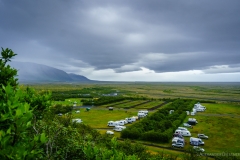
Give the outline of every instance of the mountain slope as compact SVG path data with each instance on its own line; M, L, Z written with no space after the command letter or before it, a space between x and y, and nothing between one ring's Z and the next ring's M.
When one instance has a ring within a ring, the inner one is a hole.
M83 82L90 81L90 80L83 76L79 75L72 74L68 74L62 70L61 70L51 67L45 65L28 62L11 62L10 65L14 68L18 70L18 74L17 78L18 78L20 82L80 82L85 81Z

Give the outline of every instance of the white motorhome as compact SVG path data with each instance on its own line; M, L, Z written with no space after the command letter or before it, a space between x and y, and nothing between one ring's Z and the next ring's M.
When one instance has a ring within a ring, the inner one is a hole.
M116 126L112 129L115 131L121 131L127 127L123 126Z
M190 137L190 144L195 146L204 145L204 141L203 143L202 139L198 138Z
M120 126L120 123L112 121L109 121L108 124L108 126Z
M138 120L138 116L133 116L130 118L135 118L135 121Z
M195 115L195 112L191 112L191 115Z
M183 136L191 136L191 133L189 131L183 130L176 130L175 133L177 134L181 134Z
M198 111L195 109L194 108L192 112L196 113Z
M80 119L72 119L72 122L80 123L84 122Z
M199 102L198 103L194 105L194 110L195 108L198 112L198 110L201 111L205 111L206 109L206 107L201 105Z
M148 111L146 110L140 110L142 111L138 111L138 113L144 113L142 114L148 115Z
M186 114L189 115L191 113L188 111L186 111Z
M198 121L194 118L189 118L188 121L192 121L198 123Z
M185 142L183 138L175 137L172 139L172 143L183 143L184 145Z
M125 125L126 124L129 122L126 120L126 119L123 119L119 121L123 121Z
M197 108L196 111L201 112L205 111L205 109L201 108Z
M178 127L177 130L183 130L188 131L188 129L184 127Z
M169 114L171 114L175 111L173 110L171 110L170 109Z
M125 121L123 120L119 120L121 121L115 121L120 124L119 125L123 126L124 124L125 126Z
M145 113L138 113L138 118L142 118L147 116L146 115Z
M126 118L126 121L129 123L131 123L137 120L136 119L135 117L130 117L132 118Z

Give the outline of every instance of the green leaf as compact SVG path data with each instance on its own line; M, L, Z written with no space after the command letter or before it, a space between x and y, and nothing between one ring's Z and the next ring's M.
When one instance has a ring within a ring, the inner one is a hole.
M11 134L11 129L10 127L7 131L8 134Z
M46 136L45 138L45 133L42 133L40 139L41 142L44 143L47 141Z

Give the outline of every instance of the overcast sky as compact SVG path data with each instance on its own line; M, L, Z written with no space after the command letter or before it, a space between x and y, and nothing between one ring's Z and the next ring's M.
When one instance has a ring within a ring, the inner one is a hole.
M95 80L118 81L206 81L228 82L240 81L240 0L121 0L41 0L37 1L27 0L16 1L12 0L0 0L0 47L12 49L17 55L14 60L25 62L33 62L43 64L63 70L69 73L74 73L86 76L87 78Z

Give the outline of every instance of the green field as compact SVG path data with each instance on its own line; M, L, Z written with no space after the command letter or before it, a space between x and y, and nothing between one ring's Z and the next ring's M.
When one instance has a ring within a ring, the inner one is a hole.
M205 103L207 104L201 104L203 105L207 108L205 112L198 112L197 115L193 116L189 116L186 118L192 117L196 118L198 122L198 124L191 129L190 128L190 133L191 131L193 137L196 137L198 133L203 133L209 136L209 140L204 140L205 144L204 149L208 152L229 152L234 153L239 152L240 144L240 129L239 131L240 125L240 105L231 103L227 103L209 104Z
M203 133L209 136L209 140L204 140L205 144L204 148L207 153L219 153L224 152L239 153L240 143L240 99L240 87L239 83L120 83L110 84L67 84L35 85L31 86L36 89L41 90L47 88L52 91L63 91L73 92L81 91L83 89L89 91L89 94L94 93L93 95L98 95L98 91L101 92L101 88L111 90L118 90L122 96L131 97L142 97L149 98L150 102L142 105L136 106L133 108L126 110L128 107L145 102L146 100L139 100L131 101L127 100L108 104L97 107L93 107L89 112L85 112L85 109L80 109L81 113L77 114L73 112L73 116L76 118L81 118L84 124L89 125L94 128L99 128L100 133L105 134L106 130L111 130L113 127L107 127L107 122L111 120L118 120L137 115L138 110L151 108L162 103L164 99L173 98L187 98L199 100L207 109L205 112L198 112L196 116L194 116L199 122L193 129L189 129L193 136L196 137L198 133ZM149 147L149 150L154 153L163 151L163 149L154 147ZM72 105L75 99L71 99L71 103L68 98L65 102L59 102L65 105ZM169 150L165 150L165 153L179 154L183 154L180 152ZM171 141L167 144L156 144L160 146L171 147ZM114 111L108 111L107 107L111 105L114 107ZM115 137L120 137L120 132L115 132ZM188 143L184 149L193 148ZM168 105L168 104L158 108L161 109ZM185 141L189 142L189 137L187 137ZM215 103L208 103L208 101L217 102ZM148 113L152 114L153 112Z
M201 104L207 108L207 110L206 111L201 113L202 112L198 112L201 114L205 114L209 113L214 114L224 114L222 115L226 114L239 115L240 117L240 105L235 103L236 104L232 103L220 103L214 104L206 103L208 104L203 103Z
M218 104L214 104L206 103L201 105L206 106L207 110L204 112L199 112L194 116L187 116L186 121L189 117L193 117L197 119L199 123L191 129L189 129L193 137L196 137L198 133L203 133L209 136L209 140L204 140L205 144L204 148L206 152L210 153L217 152L228 152L235 153L239 151L240 145L240 130L239 132L240 125L239 121L240 119L240 113L239 109L240 105L228 103ZM80 109L81 112L79 114L73 113L74 118L81 118L83 121L83 123L89 125L94 128L106 128L98 131L104 134L108 130L112 130L113 127L107 127L107 122L112 120L113 121L124 119L132 116L136 116L138 110L134 109L131 109L127 111L122 109L118 109L111 111L106 110L108 109L100 109L96 107L87 112L83 109ZM186 144L185 149L193 147L189 145L189 137L185 137L185 139L188 143ZM158 144L161 146L170 147L171 143L167 144ZM224 110L229 115L221 116L221 114ZM115 132L115 137L120 137L120 132ZM154 151L161 151L161 148L155 148ZM215 110L218 108L220 108L222 105L222 109ZM238 115L239 117L234 117ZM132 124L128 124L127 126Z
M69 83L62 83L40 84L28 84L29 87L33 87L37 90L48 90L52 91L61 92L67 91L69 94L72 90L75 94L78 90L80 94L81 93L86 91L86 93L92 94L95 96L103 93L108 91L108 92L116 90L118 91L120 95L136 97L162 98L192 98L202 100L208 100L225 102L226 101L231 101L240 103L240 97L239 99L240 91L240 83L203 83L205 82L200 83L196 82L188 83L182 83L174 82L170 83L164 82L149 83L145 82L139 83L135 82L129 83L125 82L119 83L108 83L95 83L97 84L91 83L87 84Z
M84 104L81 103L81 99L84 99L82 98L68 98L70 99L65 99L65 101L54 101L53 100L52 105L61 104L65 106L68 105L73 106L73 105L75 101L77 106L81 106Z

